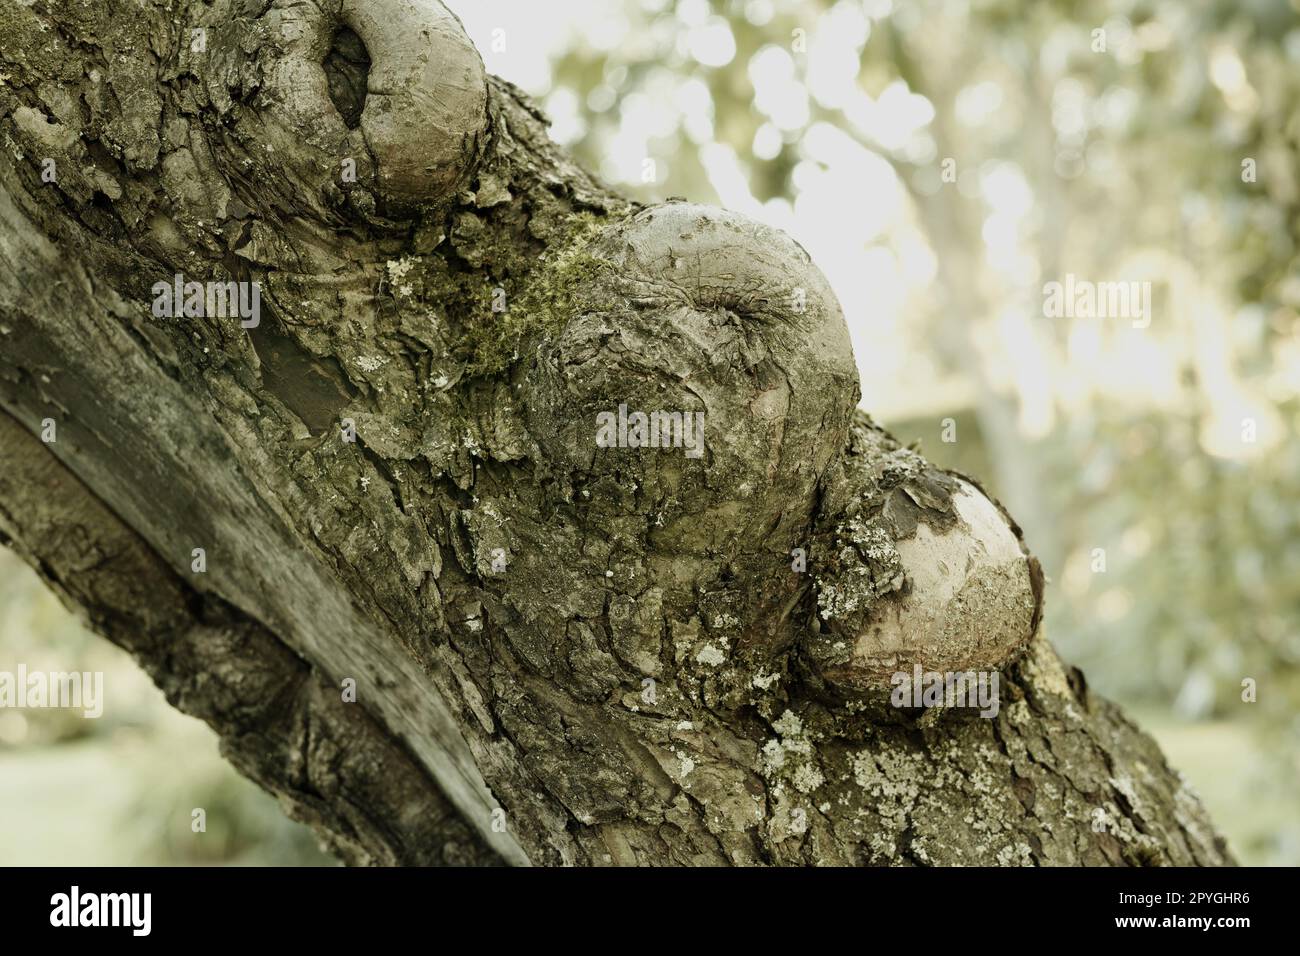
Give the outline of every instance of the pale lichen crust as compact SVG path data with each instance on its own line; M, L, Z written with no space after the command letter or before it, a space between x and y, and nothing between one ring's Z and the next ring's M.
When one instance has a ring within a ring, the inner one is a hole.
M1010 663L1028 645L1041 614L1041 573L1008 515L969 479L937 469L864 419L855 425L837 498L841 510L824 512L820 545L824 558L816 562L817 634L807 642L807 654L820 678L844 692L888 689L893 675L919 667L928 672L993 671Z

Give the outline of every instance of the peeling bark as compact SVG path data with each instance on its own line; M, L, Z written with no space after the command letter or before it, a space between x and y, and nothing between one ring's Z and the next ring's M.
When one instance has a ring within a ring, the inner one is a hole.
M131 651L180 708L204 718L221 734L227 755L350 862L561 864L1219 864L1231 861L1200 807L1149 740L1059 663L1041 632L1042 577L1010 518L970 480L938 471L855 411L859 388L843 317L826 281L793 240L743 217L678 201L642 210L591 179L546 138L544 120L510 84L488 77L455 19L433 2L0 3L0 408L0 531L97 630ZM909 669L1001 670L1001 709L989 720L959 708L888 707L889 674ZM227 314L155 318L155 282L257 282L262 311L252 328ZM703 447L621 448L597 441L597 421L620 408L703 421ZM37 442L45 418L56 422L57 441ZM355 704L338 696L347 677L359 688Z

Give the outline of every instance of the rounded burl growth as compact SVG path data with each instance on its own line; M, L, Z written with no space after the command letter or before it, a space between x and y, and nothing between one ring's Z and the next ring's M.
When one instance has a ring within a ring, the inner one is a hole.
M1029 643L1040 608L1038 573L1008 516L972 483L936 469L853 412L860 393L847 327L834 293L800 246L783 233L727 211L675 202L649 208L597 232L563 254L547 280L564 286L563 315L531 347L518 381L526 428L538 447L538 477L577 507L581 542L593 532L627 547L626 528L639 528L636 546L659 571L653 584L689 604L700 591L738 591L739 655L756 669L771 669L777 655L798 649L820 682L842 692L888 687L897 670L990 670L1004 665ZM800 601L816 607L810 635L799 622ZM803 549L812 581L792 569L792 556Z
M818 676L840 692L875 692L889 688L896 673L912 675L916 667L927 673L990 672L1004 667L1024 650L1038 627L1042 604L1042 575L1037 562L1024 547L1019 530L1006 512L970 479L938 469L916 453L903 447L864 417L855 427L836 494L843 504L822 521L816 575L817 635L807 643L807 656Z
M324 218L346 202L359 213L403 214L418 207L448 201L471 173L487 131L487 80L481 58L457 18L436 0L273 0L255 17L247 20L235 4L218 0L204 17L215 37L211 67L200 70L212 106L233 118L233 129L243 151L237 161L240 177L254 179L285 208ZM350 64L346 70L335 69L341 57Z
M630 491L626 506L653 517L656 548L698 554L788 547L811 518L817 483L841 450L859 388L846 324L832 291L803 249L783 233L731 212L675 201L644 210L596 236L583 252L584 266L565 325L541 343L524 379L528 426L544 452L545 467L583 490L608 482Z

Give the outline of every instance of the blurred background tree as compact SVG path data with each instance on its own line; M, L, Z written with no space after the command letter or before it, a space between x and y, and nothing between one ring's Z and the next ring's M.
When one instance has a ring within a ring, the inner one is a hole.
M827 274L850 320L866 408L905 441L920 440L928 457L981 478L1019 520L1049 576L1048 635L1098 690L1128 707L1199 791L1243 862L1300 864L1300 252L1300 0L1113 2L933 0L448 0L493 71L533 94L552 122L552 134L604 178L648 203L679 195L735 209L791 232ZM48 669L109 669L109 693L141 702L94 723L45 711L0 713L0 863L38 860L61 838L60 862L320 862L308 836L217 760L211 734L167 708L124 656L69 625L14 558L0 554L0 669L49 658ZM1119 319L1044 317L1043 285L1070 275L1092 282L1151 282L1150 325ZM57 825L67 811L101 822L94 833ZM209 834L189 834L192 806L209 808ZM1244 680L1256 681L1257 702L1243 701Z

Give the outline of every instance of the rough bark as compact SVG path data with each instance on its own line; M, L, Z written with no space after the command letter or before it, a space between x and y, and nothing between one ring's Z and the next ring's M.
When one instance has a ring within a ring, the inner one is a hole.
M546 139L544 119L510 85L488 77L456 21L436 2L0 2L0 407L0 532L92 626L133 653L180 708L211 723L235 766L273 792L346 860L359 863L656 864L1222 864L1230 859L1201 809L1151 741L1059 663L1041 632L1042 578L1009 517L970 480L938 471L854 410L859 393L845 323L826 281L792 240L741 217L679 201L642 210L596 183ZM962 709L888 707L889 673L916 665L945 672L1002 668L1001 709L991 720ZM599 447L596 418L618 408L704 413L704 452ZM256 328L219 315L155 318L153 285L180 273L188 280L258 282L262 309ZM58 439L37 440L50 418Z

